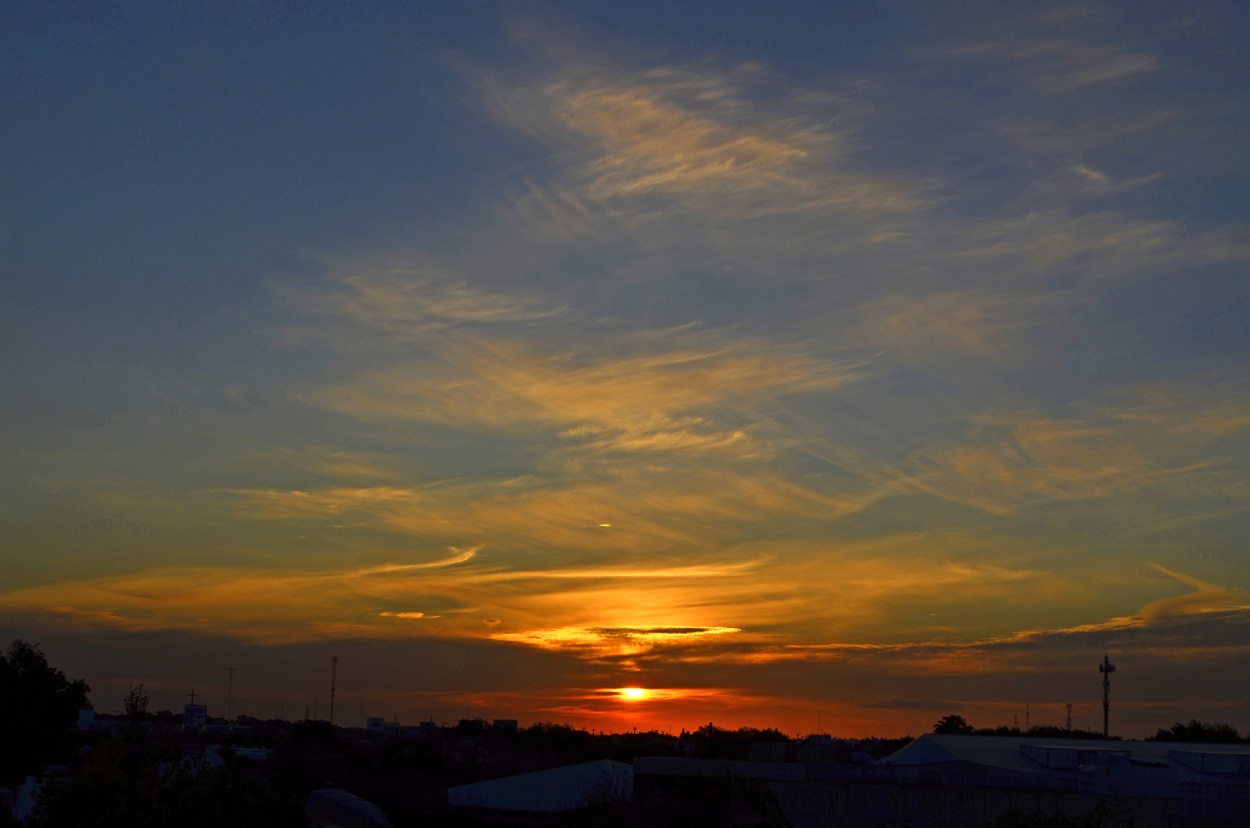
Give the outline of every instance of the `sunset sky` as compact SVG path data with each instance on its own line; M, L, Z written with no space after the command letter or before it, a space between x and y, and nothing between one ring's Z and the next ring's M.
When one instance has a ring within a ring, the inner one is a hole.
M101 711L118 709L129 685L143 682L155 708L180 709L192 687L221 715L232 665L237 714L327 717L331 655L339 656L337 722L510 717L608 730L745 725L852 736L918 734L949 712L980 726L1032 722L1102 729L1100 658L1114 661L1112 731L1135 737L1189 717L1250 727L1250 3L608 2L569 3L7 3L0 18L0 638L40 641L52 664L88 681Z

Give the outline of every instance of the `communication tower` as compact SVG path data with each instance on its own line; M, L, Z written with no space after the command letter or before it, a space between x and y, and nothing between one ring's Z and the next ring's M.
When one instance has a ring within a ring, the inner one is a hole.
M1109 656L1105 654L1104 660L1099 666L1099 670L1103 675L1103 681L1104 697L1103 701L1104 713L1104 738L1109 738L1109 719L1110 697L1110 674L1116 670L1115 666L1109 662Z

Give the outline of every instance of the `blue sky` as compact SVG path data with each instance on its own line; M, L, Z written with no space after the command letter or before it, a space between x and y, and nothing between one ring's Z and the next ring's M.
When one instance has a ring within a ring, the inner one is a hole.
M251 703L262 714L303 707L330 652L358 654L357 702L381 715L453 717L489 705L519 718L678 726L712 708L726 722L919 730L947 711L998 725L1024 705L1098 715L1097 660L1109 649L1120 662L1125 727L1145 731L1193 716L1240 725L1247 581L1248 290L1247 10L1239 3L960 4L958 13L926 4L542 4L219 5L21 5L0 12L5 206L0 207L0 444L9 460L0 471L0 612L16 633L62 645L49 655L108 693L144 680L164 706L224 675L205 653L251 664ZM429 661L444 668L399 678L378 665ZM648 687L647 699L621 700L623 686ZM1195 689L1192 674L1225 677Z

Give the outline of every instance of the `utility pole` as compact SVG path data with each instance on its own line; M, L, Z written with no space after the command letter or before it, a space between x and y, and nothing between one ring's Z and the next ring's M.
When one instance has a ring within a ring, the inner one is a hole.
M233 715L232 711L235 700L233 696L233 676L238 668L232 666L224 668L228 674L228 694L225 700L227 711L227 721L233 721Z
M332 656L332 669L330 695L329 723L332 725L334 721L334 713L336 686L337 668L337 656Z
M1109 719L1110 697L1110 674L1116 670L1115 666L1109 662L1109 656L1105 653L1103 662L1099 666L1099 670L1104 676L1103 681L1104 697L1103 701L1104 713L1104 738L1109 738Z
M1071 732L1072 729L1072 704L1067 702L1067 722L1066 729Z

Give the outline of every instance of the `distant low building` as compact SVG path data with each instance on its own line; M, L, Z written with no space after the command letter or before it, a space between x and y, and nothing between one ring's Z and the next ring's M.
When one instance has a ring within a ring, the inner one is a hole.
M85 700L79 711L77 725L78 731L94 730L96 727L96 712L94 707L89 700Z
M194 729L203 728L207 721L207 706L196 704L185 704L183 710L183 718L182 720L184 729Z

